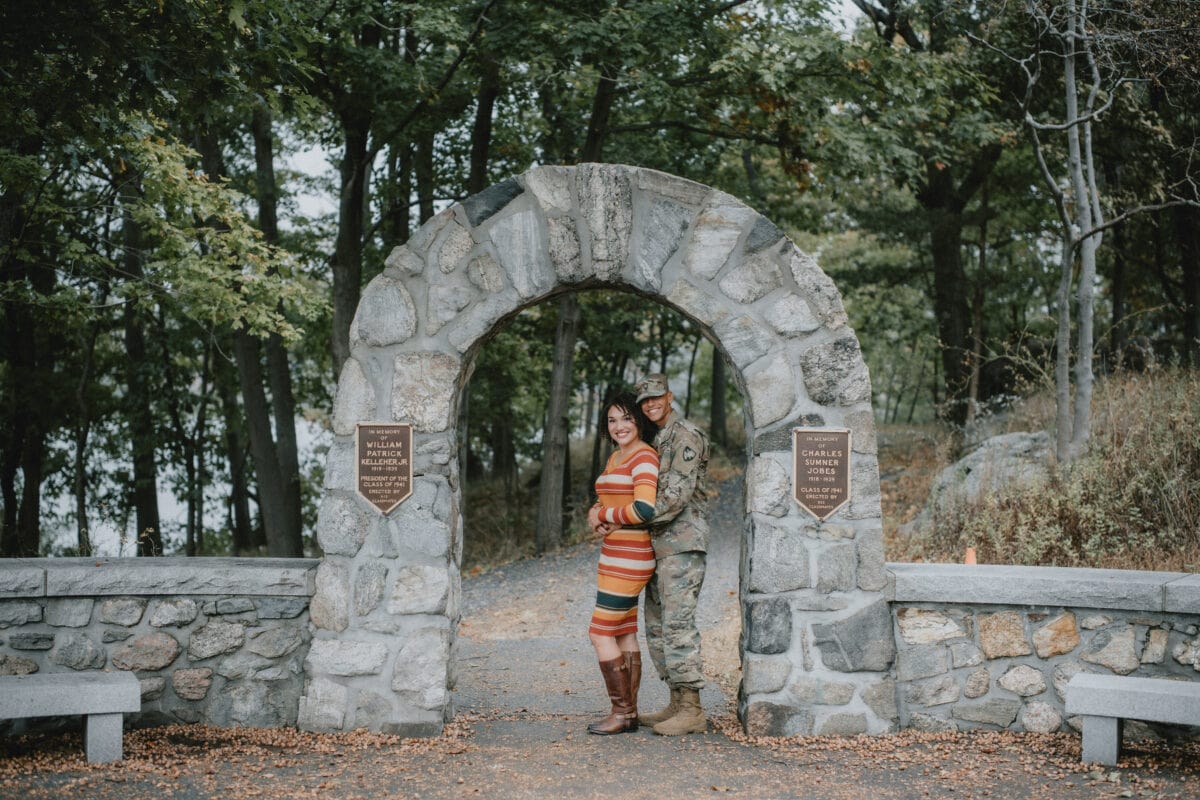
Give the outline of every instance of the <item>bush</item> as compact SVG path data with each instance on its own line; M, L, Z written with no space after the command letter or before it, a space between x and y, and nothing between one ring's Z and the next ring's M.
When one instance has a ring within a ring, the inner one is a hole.
M1010 491L959 505L939 515L934 533L921 540L902 542L892 539L893 550L887 557L935 561L959 561L966 547L975 546L980 562L1200 572L1200 372L1179 370L1163 370L1146 374L1121 374L1098 381L1094 397L1092 442L1088 452L1046 481L1011 487ZM1031 404L1049 408L1039 397Z

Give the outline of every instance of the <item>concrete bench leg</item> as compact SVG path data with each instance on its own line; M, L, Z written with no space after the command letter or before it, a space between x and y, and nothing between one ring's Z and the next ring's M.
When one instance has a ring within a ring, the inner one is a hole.
M1116 764L1118 760L1123 728L1123 720L1118 717L1083 716L1082 747L1082 761L1087 763L1096 762L1111 766Z
M122 760L123 753L123 713L111 713L109 714L93 714L85 716L84 725L84 734L86 755L89 763L102 763Z

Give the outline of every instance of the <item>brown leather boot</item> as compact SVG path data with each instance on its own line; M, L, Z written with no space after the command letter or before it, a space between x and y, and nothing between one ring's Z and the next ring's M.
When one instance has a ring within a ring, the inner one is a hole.
M629 670L630 682L630 698L633 709L632 715L636 718L638 715L638 696L640 685L642 666L640 651L622 651L626 666Z
M590 734L605 735L636 731L638 723L630 697L630 674L624 655L615 659L598 662L612 705L610 714L603 719L588 725L587 730Z
M670 691L670 699L668 705L662 710L638 716L640 725L652 727L674 716L678 710L678 706L679 690L671 686Z
M682 735L690 733L704 733L707 729L707 722L700 703L699 690L684 687L679 690L679 709L675 715L653 727L654 733L667 736Z

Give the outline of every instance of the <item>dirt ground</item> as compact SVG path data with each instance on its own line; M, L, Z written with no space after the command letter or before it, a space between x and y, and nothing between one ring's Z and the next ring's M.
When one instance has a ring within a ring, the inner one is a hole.
M612 800L710 797L925 800L929 798L990 798L1045 800L1137 797L1182 800L1200 799L1200 743L1128 742L1121 765L1111 770L1080 764L1078 736L982 732L947 734L904 733L880 737L766 739L743 735L733 710L740 673L737 644L740 628L737 592L740 490L736 481L724 484L714 515L714 538L698 613L709 685L700 694L710 720L709 733L676 738L660 737L647 730L607 738L586 735L586 723L606 710L605 695L585 630L593 602L598 545L585 544L542 558L525 560L463 580L463 614L453 666L455 717L440 738L415 740L369 733L313 734L290 730L221 729L198 725L132 730L125 734L125 760L112 765L87 765L78 732L0 740L0 800L226 800L231 798L373 800L388 798L608 798ZM658 709L668 694L647 664L640 700L643 709Z

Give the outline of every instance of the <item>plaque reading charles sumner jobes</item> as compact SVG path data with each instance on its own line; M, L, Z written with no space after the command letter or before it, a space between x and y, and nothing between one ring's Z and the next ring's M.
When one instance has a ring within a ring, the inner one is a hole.
M412 425L405 423L369 424L360 422L356 427L356 491L386 516L412 494L413 479L412 462Z
M794 497L798 504L821 521L828 519L850 500L850 429L794 428Z

